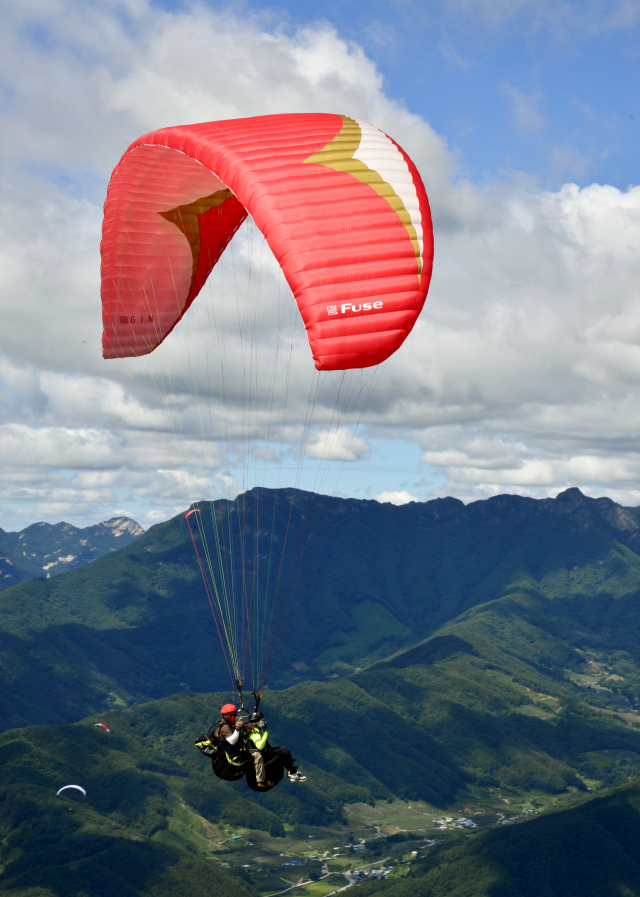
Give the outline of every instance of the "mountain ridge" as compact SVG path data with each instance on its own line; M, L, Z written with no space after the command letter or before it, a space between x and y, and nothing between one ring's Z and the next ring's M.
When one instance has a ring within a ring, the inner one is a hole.
M54 524L39 521L17 532L6 532L0 528L0 590L32 578L41 577L49 578L90 563L96 559L131 543L144 534L144 530L133 520L122 515L87 527L79 528L65 522Z
M614 616L617 636L629 651L638 628L634 615L635 597L640 591L637 509L623 509L609 499L590 499L573 488L550 500L500 496L467 505L453 498L397 506L354 499L337 499L286 490L264 490L275 505L275 541L290 524L293 541L302 546L304 569L294 576L288 619L269 684L280 687L302 681L348 675L424 640L456 620L459 627L474 608L499 600L504 615L511 594L517 595L517 614L530 614L570 628ZM129 545L62 576L33 580L2 590L0 601L0 641L4 646L0 675L6 694L0 697L0 726L50 722L54 706L67 723L115 703L155 699L183 689L206 692L227 678L215 628L183 515L153 527ZM246 496L217 506L240 515ZM12 708L23 705L28 691L33 709L16 717ZM55 680L61 674L68 687L55 691ZM322 527L310 528L307 519L324 521ZM65 666L64 655L75 658L75 667ZM248 538L252 538L252 517L248 517Z

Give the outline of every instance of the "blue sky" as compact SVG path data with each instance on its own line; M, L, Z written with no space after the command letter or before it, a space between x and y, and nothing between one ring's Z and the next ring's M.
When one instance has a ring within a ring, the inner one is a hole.
M459 155L461 173L478 183L497 176L508 177L517 172L527 173L541 186L553 189L570 180L578 184L607 183L623 189L638 181L638 147L640 143L640 24L637 4L587 3L564 4L491 2L449 4L442 2L327 0L291 2L285 3L245 3L232 6L260 16L262 21L290 32L322 20L331 24L344 39L356 42L376 64L384 79L384 90L391 96L425 118ZM184 9L182 4L162 3L164 9ZM225 9L224 5L207 4L212 8Z
M427 185L435 223L435 265L430 295L413 333L387 366L350 449L338 434L346 460L331 466L331 492L404 501L452 494L467 502L506 491L542 497L572 486L631 505L640 503L639 398L640 379L640 190L638 186L640 0L588 0L578 3L535 0L497 0L264 2L181 4L143 0L9 0L0 34L0 383L0 527L15 530L40 519L88 524L125 512L146 526L180 510L175 483L148 414L124 371L104 362L100 354L99 251L102 206L110 173L128 143L147 131L165 125L288 111L341 111L389 132L411 154ZM290 461L305 411L303 381L292 403ZM301 485L313 485L323 435L316 431ZM228 483L236 474L228 458L216 460L215 482ZM195 471L188 486L197 495L207 485Z

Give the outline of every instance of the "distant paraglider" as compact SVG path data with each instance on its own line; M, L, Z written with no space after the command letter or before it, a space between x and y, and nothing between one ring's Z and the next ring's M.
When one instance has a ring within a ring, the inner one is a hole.
M85 789L79 785L71 784L72 785L63 786L57 793L57 797L63 792L69 789L74 789L79 790L86 798L87 794Z
M199 509L190 509L185 515L185 521L189 519L190 515L194 514L198 514L202 515L202 511ZM195 530L196 527L196 522L194 519L193 526Z
M111 734L111 732L110 728L103 723L97 723L96 722L95 727L100 727L104 729L107 733L107 734Z

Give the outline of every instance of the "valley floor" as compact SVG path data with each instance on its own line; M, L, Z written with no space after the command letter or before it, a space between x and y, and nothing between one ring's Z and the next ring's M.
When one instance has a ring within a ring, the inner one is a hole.
M574 793L553 796L545 793L502 796L499 789L474 789L472 797L443 810L421 801L378 801L374 804L354 803L345 807L348 824L344 826L286 826L285 838L275 838L264 832L221 824L213 825L185 806L189 818L174 816L174 824L159 837L168 844L186 838L185 825L201 851L222 867L245 871L260 897L275 897L285 893L295 897L328 897L359 883L405 877L415 863L424 858L435 845L480 831L525 821L546 810L567 808L576 801Z

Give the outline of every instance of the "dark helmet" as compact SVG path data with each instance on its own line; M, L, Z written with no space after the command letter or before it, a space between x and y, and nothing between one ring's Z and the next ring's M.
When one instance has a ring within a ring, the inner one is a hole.
M258 723L264 720L264 714L260 711L254 711L249 718L249 723Z
M222 706L220 713L223 719L228 719L235 720L237 709L235 705L231 704L226 704Z

